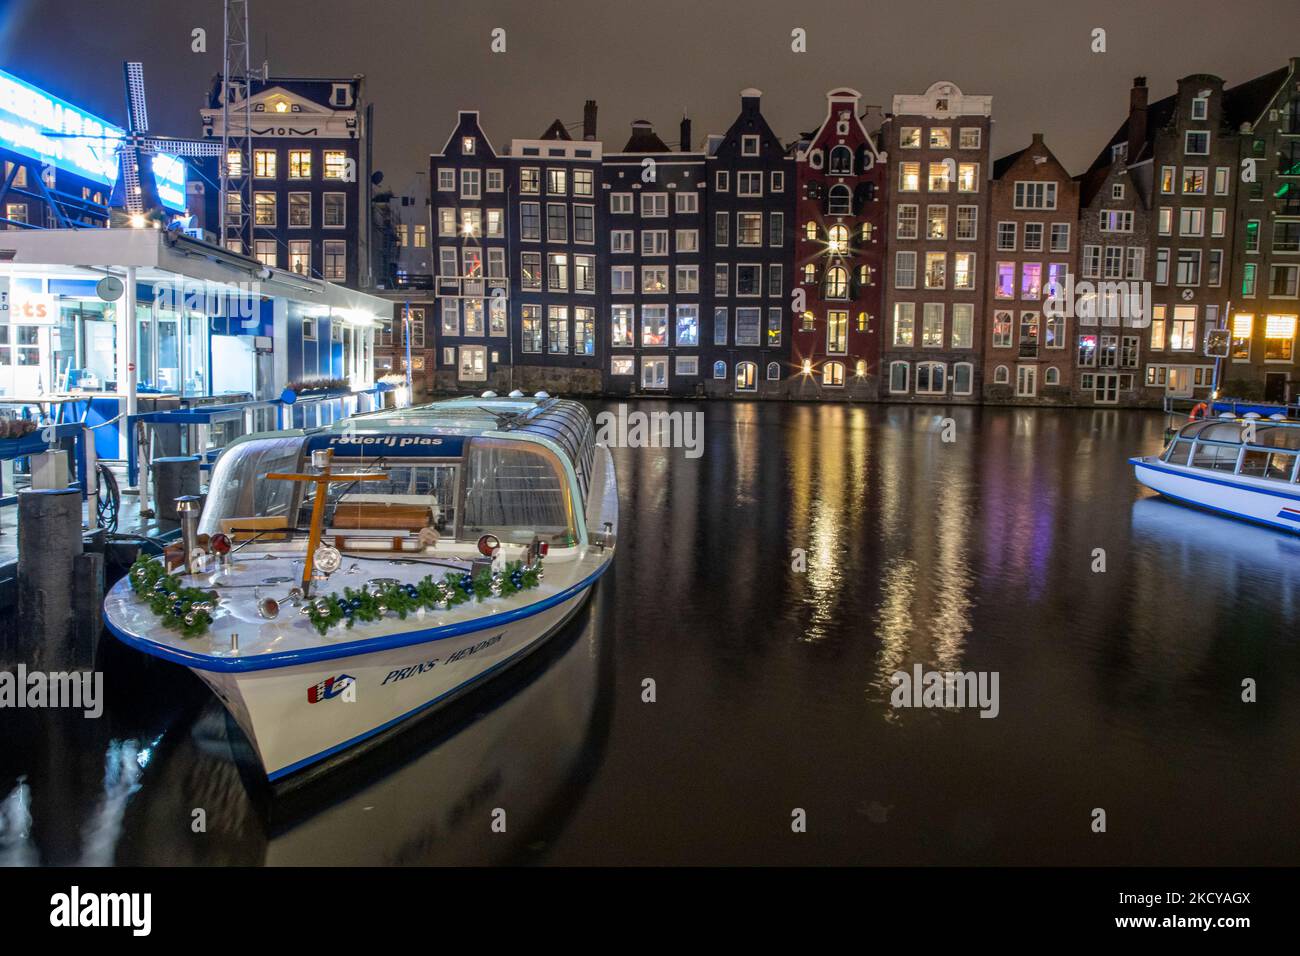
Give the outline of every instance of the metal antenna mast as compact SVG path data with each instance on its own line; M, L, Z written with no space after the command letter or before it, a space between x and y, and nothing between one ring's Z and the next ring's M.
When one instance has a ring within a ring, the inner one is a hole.
M224 0L224 30L222 92L222 139L220 208L219 212L221 243L228 248L233 240L239 240L239 251L249 254L251 247L251 177L252 149L250 80L258 78L251 69L249 39L249 0ZM232 211L230 198L231 194L239 196L238 209ZM232 118L237 127L232 133ZM232 164L232 155L238 157Z

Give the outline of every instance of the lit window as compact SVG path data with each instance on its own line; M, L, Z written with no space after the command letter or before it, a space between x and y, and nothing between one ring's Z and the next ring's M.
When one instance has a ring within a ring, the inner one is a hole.
M272 150L254 150L254 175L258 178L275 178L277 174L276 152Z

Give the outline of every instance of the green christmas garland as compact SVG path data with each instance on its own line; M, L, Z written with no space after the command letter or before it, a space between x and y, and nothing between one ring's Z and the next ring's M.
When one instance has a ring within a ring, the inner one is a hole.
M403 621L409 614L422 608L428 610L449 608L473 599L480 602L490 597L506 597L538 586L543 576L540 563L529 568L517 561L508 564L504 573L494 573L485 568L477 574L447 572L442 581L435 581L431 574L415 584L389 583L372 590L367 584L359 589L345 588L341 595L336 592L325 597L308 600L303 611L321 635L342 621L350 629L357 621L374 622L393 612Z
M209 592L181 584L180 576L167 573L162 562L140 553L128 573L128 580L134 593L147 603L152 613L159 616L164 627L178 631L187 639L205 634L211 624L215 602Z
M442 581L435 581L431 574L414 584L389 583L372 590L368 585L308 600L301 610L322 636L342 621L350 629L356 621L373 622L392 612L402 619L420 609L441 610L474 600L479 602L492 597L507 597L539 586L543 576L541 565L526 566L520 561L507 563L504 573L494 573L485 567L477 574L447 572ZM127 574L131 588L168 629L179 631L186 638L201 636L209 629L216 603L212 592L183 585L179 576L166 573L163 563L141 553Z

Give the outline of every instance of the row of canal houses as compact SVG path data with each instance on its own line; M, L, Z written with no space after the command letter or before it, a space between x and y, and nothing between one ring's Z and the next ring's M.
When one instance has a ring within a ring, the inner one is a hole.
M1300 388L1295 352L1300 254L1300 76L1296 61L1235 88L1208 74L1183 77L1173 94L1151 103L1144 77L1134 80L1123 121L1086 171L1071 176L1039 134L1020 150L992 158L993 99L939 81L920 94L894 96L892 110L867 127L859 93L845 87L829 91L818 126L785 143L764 120L759 90L742 90L739 115L725 132L696 139L684 118L674 147L640 120L617 152L597 138L595 102L587 102L579 139L558 119L537 139L494 144L478 111L464 111L431 162L427 225L433 274L426 293L406 297L422 329L424 383L434 390L542 388L569 393L913 401L1155 405L1166 396L1205 398L1215 382L1215 361L1204 352L1207 330L1229 329L1230 347L1218 373L1222 389L1247 397L1294 401ZM1086 285L1113 282L1149 290L1148 309L1136 320L1107 316ZM1069 308L1044 309L1053 290Z

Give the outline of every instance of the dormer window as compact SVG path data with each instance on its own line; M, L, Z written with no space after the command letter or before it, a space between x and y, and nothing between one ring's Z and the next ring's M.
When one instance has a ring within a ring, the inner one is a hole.
M463 155L473 155L475 151L475 139L471 136L463 136L461 142L461 150Z
M352 92L350 84L344 83L334 83L332 87L330 102L333 107L350 107L353 103Z
M836 146L831 150L829 158L829 170L830 174L851 175L853 171L853 153L847 146Z

